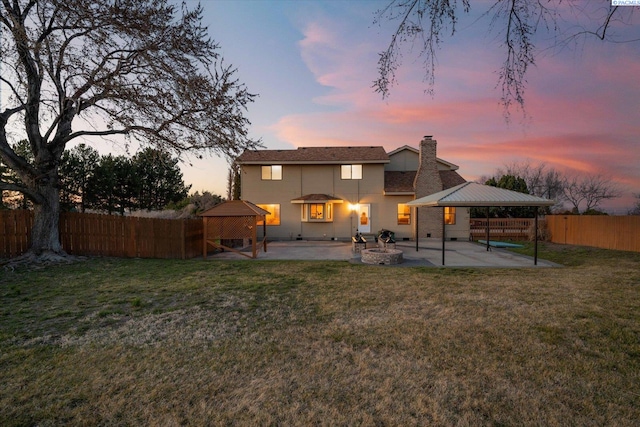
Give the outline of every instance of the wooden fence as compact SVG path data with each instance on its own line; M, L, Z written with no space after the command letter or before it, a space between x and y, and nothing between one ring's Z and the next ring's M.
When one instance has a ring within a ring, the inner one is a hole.
M529 230L533 228L534 218L489 218L490 240L497 240L505 239L514 240L527 240L529 236ZM472 218L470 221L470 233L473 240L486 239L486 234L487 218Z
M564 215L548 215L547 220L552 242L556 243L589 246L611 249L640 252L640 216L592 216Z
M61 213L59 225L60 238L63 249L69 254L91 256L187 259L202 255L203 235L202 219L187 219L177 220L76 213ZM0 211L0 257L8 258L19 255L27 251L30 245L33 212L22 210Z

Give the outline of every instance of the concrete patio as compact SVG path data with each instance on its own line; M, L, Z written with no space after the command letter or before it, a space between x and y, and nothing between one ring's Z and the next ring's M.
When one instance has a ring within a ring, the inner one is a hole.
M476 243L464 241L446 241L445 246L445 267L496 267L500 268L529 267L556 267L560 265L538 258L538 265L534 266L533 258L511 252L507 250L494 248L490 251L486 251L486 246ZM259 251L257 259L262 260L340 260L360 263L359 255L352 252L351 243L338 241L313 241L302 240L298 241L276 241L268 243L267 252ZM404 262L394 267L428 266L437 267L442 267L442 241L438 239L421 239L417 252L415 242L408 241L398 242L395 247L403 251ZM244 256L231 252L224 252L211 255L209 259L248 259ZM376 243L370 243L366 248L373 248Z

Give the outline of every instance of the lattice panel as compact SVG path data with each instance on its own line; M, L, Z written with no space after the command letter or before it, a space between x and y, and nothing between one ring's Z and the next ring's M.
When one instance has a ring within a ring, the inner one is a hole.
M236 239L249 238L253 237L254 228L258 226L255 225L255 217L251 216L247 216L243 217L209 217L205 218L206 223L205 225L207 232L207 239L212 240L217 238L222 239Z

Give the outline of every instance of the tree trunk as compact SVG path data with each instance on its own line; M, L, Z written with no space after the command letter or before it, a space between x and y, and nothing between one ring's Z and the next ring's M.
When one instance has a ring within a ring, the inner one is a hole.
M36 255L40 255L47 252L64 255L60 241L59 234L59 224L60 206L58 190L51 184L44 184L38 188L38 192L42 197L43 203L34 204L34 222L32 230L32 242L30 251Z

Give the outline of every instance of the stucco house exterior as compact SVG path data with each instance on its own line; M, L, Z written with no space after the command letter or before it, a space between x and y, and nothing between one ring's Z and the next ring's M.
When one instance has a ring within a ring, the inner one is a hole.
M406 145L388 153L380 146L324 147L303 147L293 150L246 150L237 160L241 173L241 198L257 205L271 213L267 217L267 235L270 240L321 239L348 240L357 232L374 237L381 228L394 231L396 240L416 238L416 209L418 209L419 237L442 237L443 214L445 222L445 239L469 239L469 211L465 208L411 208L405 204L410 201L466 182L457 172L459 166L436 157L437 141L426 135L421 141L418 149Z

